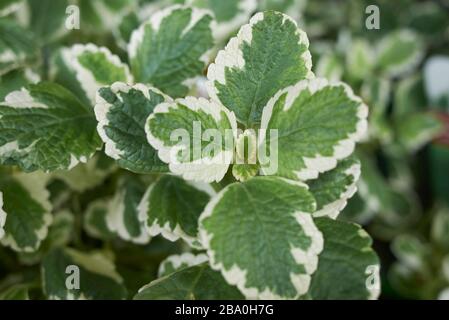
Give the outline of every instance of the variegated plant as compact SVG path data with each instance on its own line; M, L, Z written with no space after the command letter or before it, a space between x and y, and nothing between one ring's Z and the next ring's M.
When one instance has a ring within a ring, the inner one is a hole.
M186 1L189 6L179 4L156 11L129 35L120 34L122 44L126 42L128 64L108 49L91 44L78 44L60 49L51 61L50 82L39 82L8 93L0 105L0 164L18 167L0 177L0 237L3 244L18 252L26 262L43 257L41 272L45 297L56 299L79 299L126 298L127 280L114 265L114 256L101 251L84 252L67 246L71 228L83 228L88 236L110 243L119 242L118 250L147 245L162 238L183 243L183 247L160 264L158 279L140 288L134 299L376 299L379 293L379 261L371 246L372 240L360 226L336 219L356 190L356 184L361 173L360 162L352 153L367 130L368 108L345 83L328 80L314 76L308 37L292 18L275 10L256 13L217 54L216 47L245 21L256 8L256 1ZM83 208L74 204L71 209L78 212L77 220L70 219L71 213L59 210L67 188L80 194L106 181L116 186ZM79 265L81 290L66 287L64 266ZM187 134L188 140L211 152L195 154L187 141L173 141L172 135L177 129ZM196 129L227 137L231 144L215 141L214 135L196 137ZM28 60L29 48L19 47L1 56L17 55ZM90 175L88 181L80 181L71 169ZM269 160L259 157L265 145L270 149ZM114 164L102 162L100 150L113 160ZM11 62L5 58L0 70L9 70ZM205 91L197 88L206 73ZM51 201L47 186L54 187ZM56 180L64 183L64 188L54 184Z

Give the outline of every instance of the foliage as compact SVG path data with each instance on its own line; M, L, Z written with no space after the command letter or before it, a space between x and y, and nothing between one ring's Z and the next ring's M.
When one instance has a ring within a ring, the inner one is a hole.
M365 25L367 1L183 0L60 0L12 0L0 3L0 299L368 299L387 298L447 298L449 285L449 166L448 7L444 1L375 1L381 13L381 29L369 31ZM80 10L80 30L67 28L71 4Z

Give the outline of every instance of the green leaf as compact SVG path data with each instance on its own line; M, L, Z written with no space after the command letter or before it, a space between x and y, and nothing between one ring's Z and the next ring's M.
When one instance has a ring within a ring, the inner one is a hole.
M412 152L416 151L434 139L445 130L443 123L439 120L435 114L429 113L417 113L413 114L410 114L397 120L396 127L399 142L409 151Z
M339 220L344 221L350 222L354 222L358 224L365 225L375 216L376 212L373 212L368 206L367 202L363 199L361 197L359 193L355 193L353 197L349 200L346 207L342 211L338 217Z
M3 176L0 180L0 189L3 194L3 209L7 214L6 222L4 226L5 235L2 240L2 244L10 247L16 251L23 252L33 252L38 249L42 241L46 238L49 227L52 221L51 209L51 205L49 201L49 193L46 188L46 180L42 174L35 173L31 174L20 174L13 176Z
M214 63L208 67L208 88L209 94L214 100L219 101L226 107L236 113L237 120L249 128L259 123L263 108L277 91L304 79L313 77L311 57L308 47L309 43L306 35L302 30L298 29L296 24L289 16L276 12L257 13L251 20L249 24L242 26L236 37L231 39L225 49L219 52Z
M370 106L371 114L375 117L383 116L387 108L390 101L391 87L391 81L387 78L379 77L374 78L370 78L366 79L362 85L361 90L361 95L364 101Z
M211 27L212 17L206 10L175 5L155 13L152 17L133 32L128 48L128 53L133 74L138 82L151 84L171 96L179 97L187 94L189 84L193 78L200 75L209 61L209 51L213 45L213 40Z
M0 293L0 300L29 300L29 286L25 284L16 284L11 286L5 290L1 292Z
M21 252L18 254L20 262L27 265L33 265L41 263L43 256L49 251L54 248L66 246L72 239L74 233L75 217L73 213L68 210L61 210L53 215L53 218L51 224L48 229L48 234L42 242L37 251L31 252Z
M147 119L157 105L167 101L171 101L171 99L163 94L157 89L140 84L135 85L131 87L123 83L118 82L109 87L100 89L97 96L97 102L95 108L96 117L99 123L97 128L100 135L105 144L105 151L107 155L116 160L120 166L131 171L139 173L164 172L168 171L167 165L159 159L156 150L149 145L146 138L145 125Z
M413 270L418 271L422 270L426 263L426 259L428 258L428 251L430 248L423 244L421 240L412 235L408 234L402 234L394 239L391 244L391 250L400 262L405 266Z
M114 35L116 39L118 45L126 51L127 45L129 42L133 31L139 27L140 23L139 17L136 12L131 11L123 16L122 15L121 20L118 25L116 31L115 29Z
M150 144L158 151L158 155L161 160L169 164L169 168L172 173L179 175L188 180L194 180L207 182L220 181L226 173L233 159L234 153L233 141L237 131L237 124L234 114L219 104L202 98L187 97L171 103L163 103L156 106L152 115L148 118L146 128L147 138Z
M344 70L342 64L341 58L337 53L333 52L329 52L321 56L316 67L316 76L321 77L331 80L329 81L340 81L342 77Z
M83 299L90 299L109 300L124 299L126 296L126 291L121 277L117 272L113 263L100 252L83 253L70 248L64 249L56 249L52 251L44 258L41 269L44 292L49 299L60 299L64 300ZM79 289L75 280L79 275Z
M318 256L322 249L323 237L313 222L312 215L316 208L316 204L312 195L302 183L275 177L255 177L243 183L236 183L229 185L213 198L200 217L200 238L207 251L213 269L220 270L227 282L238 287L245 297L253 299L297 298L307 292L311 277L317 266Z
M374 140L378 140L385 145L392 143L393 135L390 123L388 120L386 115L390 101L390 96L392 91L391 85L392 81L388 78L384 77L367 77L364 81L360 90L361 92L361 96L366 103L370 106L370 113L368 129L367 140L370 138Z
M52 71L55 81L63 85L75 93L80 96L81 101L89 105L94 106L97 92L101 87L108 86L119 81L127 83L131 83L133 80L127 65L121 62L119 57L111 53L109 49L104 47L99 47L90 43L88 44L77 44L69 48L62 48L57 54L54 61L54 70Z
M189 267L201 264L208 261L207 255L203 254L199 254L195 255L189 252L177 255L172 255L166 258L159 266L158 273L158 277L163 277L183 269Z
M118 190L111 201L106 219L108 229L118 234L118 236L124 240L130 241L139 244L144 244L149 242L150 238L143 223L139 219L138 205L145 192L145 184L137 178L129 176L131 177L124 177L119 183Z
M375 64L375 54L374 50L370 45L367 40L361 39L355 39L351 44L349 48L346 52L346 57L347 71L349 74L349 76L357 80L362 80L371 75L372 70Z
M31 63L38 50L32 33L21 26L14 21L0 17L0 76L14 69L24 66L29 63Z
M308 182L310 192L312 193L316 200L317 204L317 211L312 215L315 217L327 216L333 219L336 219L338 215L345 207L348 200L354 195L357 190L356 184L360 176L360 162L353 157L351 157L346 159L339 161L336 168L322 174L316 179Z
M365 202L368 210L373 213L377 214L377 218L387 225L391 226L393 232L397 232L399 226L404 226L414 221L420 207L415 202L414 197L408 193L403 189L399 189L388 181L382 174L376 164L373 160L372 155L358 153L358 157L360 158L362 167L360 179L358 183L358 193ZM382 230L383 236L388 236L387 230Z
M24 87L31 83L36 83L40 81L40 76L32 71L31 69L25 68L23 69L19 69L13 70L5 74L0 77L0 100L3 101L8 94L13 91L19 90Z
M63 210L54 214L53 220L51 225L50 225L48 234L44 241L42 246L47 248L61 247L65 246L70 242L74 229L75 218L73 213L68 210Z
M56 1L52 0L26 0L27 4L25 15L26 15L26 21L29 29L37 36L38 40L47 43L57 40L68 33L69 29L65 27L65 22L68 16L66 14L66 9L70 4L70 0L60 0Z
M324 79L316 78L312 80L303 80L295 85L279 91L269 102L263 110L260 141L262 146L271 149L273 144L278 147L274 154L270 154L270 165L262 164L261 172L268 175L274 174L291 179L305 180L317 177L321 173L335 168L338 160L346 158L353 152L355 143L361 139L366 130L368 109L361 99L355 96L350 88L343 83L330 84ZM273 157L277 158L277 172L271 162Z
M155 236L159 234L172 241L176 241L180 238L184 240L190 245L197 247L198 227L198 219L214 191L209 185L198 184L191 184L178 177L169 175L164 175L158 181L149 187L142 199L138 207L139 213L139 219L146 224L148 232L151 236Z
M431 293L427 290L423 290L422 281L423 280L425 284L431 282L431 275L426 274L421 272L417 272L409 268L405 265L399 262L395 262L388 270L388 279L392 286L400 295L406 299L424 299L428 300L431 299L435 299L435 293Z
M225 1L219 0L187 0L186 4L201 8L206 8L211 10L217 23L213 30L215 38L219 40L225 40L230 34L236 30L249 19L251 14L255 11L257 4L257 0L229 0Z
M213 270L205 263L199 265L186 268L179 271L158 279L141 288L138 293L133 299L138 300L227 300L244 299L237 289L227 284L219 272Z
M412 31L403 29L398 31L393 32L384 37L377 46L377 51L378 55L377 60L376 67L383 73L393 77L403 75L416 67L422 59L424 53L424 49L422 41L420 37Z
M111 30L115 31L121 20L122 16L131 11L137 11L137 0L97 0L93 1L89 0L78 0L78 4L81 12L81 20L80 24L83 31L87 31L94 33L110 32Z
M373 249L371 248L372 240L366 232L357 225L323 217L315 220L316 225L323 235L324 239L324 248L319 257L318 267L312 278L309 293L312 299L323 300L350 300L377 299L380 293L379 260Z
M0 116L2 120L0 124L0 163L10 165L17 165L28 172L38 169L46 171L63 170L73 168L78 162L86 162L101 146L101 141L96 132L96 122L92 110L82 105L69 91L54 83L41 83L34 85L30 85L25 89L10 93L0 105Z
M109 229L106 218L110 209L109 202L103 199L102 199L91 202L85 212L83 222L84 229L89 236L95 238L105 240L113 238L115 235L112 230Z
M375 163L368 154L365 155L359 154L362 166L361 167L361 176L358 185L358 193L365 202L369 210L376 213L385 210L390 210L391 206L392 191L386 180L379 171Z

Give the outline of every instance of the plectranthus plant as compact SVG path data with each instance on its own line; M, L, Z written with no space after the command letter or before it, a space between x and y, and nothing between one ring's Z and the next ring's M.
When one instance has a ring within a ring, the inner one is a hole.
M372 246L372 239L361 226L337 218L357 189L361 166L354 147L367 136L369 108L348 84L314 75L308 36L289 15L276 11L257 11L256 1L226 2L228 6L219 7L218 2L210 0L184 3L160 7L133 20L125 4L108 7L138 25L129 33L118 20L114 25L114 49L90 41L57 47L49 58L45 53L62 34L40 29L43 56L27 46L41 44L26 41L10 46L17 39L9 38L0 43L2 75L14 77L0 104L0 267L0 271L11 270L0 282L1 298L103 299L377 299L380 293L379 260ZM49 69L41 75L33 64L36 59ZM30 0L26 9L33 26L34 2ZM9 28L16 20L0 20L0 28ZM18 37L31 35L23 24L24 31ZM97 36L92 32L85 38L92 40Z
M447 299L449 286L447 225L448 209L449 136L448 33L447 1L289 0L0 0L0 299L377 299L382 290L382 298ZM366 29L367 7L374 4L380 8L380 30Z

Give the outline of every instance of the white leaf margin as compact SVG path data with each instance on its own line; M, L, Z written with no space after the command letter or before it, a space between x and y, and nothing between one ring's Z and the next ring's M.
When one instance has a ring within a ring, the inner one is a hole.
M36 108L45 109L50 109L47 105L35 99L26 88L21 88L20 90L16 90L11 92L6 96L4 101L0 102L0 106L3 106L16 109L32 109ZM0 146L0 157L7 155L13 151L17 152L21 156L22 156L30 152L34 147L35 143L42 138L38 138L27 146L27 147L20 149L17 140L8 142ZM66 167L60 167L59 170L70 170L74 168L77 164L82 163L87 163L90 158L92 158L96 151L92 152L94 153L77 156L73 154L70 154L70 164ZM101 149L100 146L97 150Z
M74 249L66 248L65 250L66 254L70 257L77 263L84 268L89 271L96 274L105 276L115 281L120 284L124 283L123 279L120 274L116 270L115 265L113 261L101 251L84 252L80 252Z
M126 241L130 241L137 244L146 244L150 242L151 238L142 222L139 218L140 214L137 207L135 208L136 218L140 223L140 235L137 237L133 237L128 231L126 226L124 217L125 213L125 198L127 190L122 188L116 192L116 193L112 199L109 203L106 218L106 222L108 229L117 234L121 238Z
M336 219L341 211L346 207L348 201L357 191L357 184L359 180L361 173L361 165L358 161L352 165L344 171L345 175L353 177L353 182L349 185L346 186L346 188L337 200L326 204L319 210L313 213L313 217L317 218L326 216L332 219Z
M111 200L110 198L100 198L90 203L84 213L83 220L83 227L86 232L90 237L98 239L102 239L103 237L102 233L97 227L97 226L91 223L93 215L94 215L96 210L105 210L107 214L109 204ZM112 232L105 221L106 226L111 233Z
M78 58L83 54L87 52L95 54L96 53L100 53L104 55L109 63L117 67L124 69L127 83L133 83L133 78L127 64L123 63L117 55L111 53L109 49L105 47L99 47L91 43L86 44L76 44L69 48L63 48L61 51L61 56L63 61L69 69L74 71L76 79L90 101L94 104L96 98L97 90L106 85L104 84L98 83L92 74L92 72L81 65Z
M14 179L29 193L31 198L42 206L45 212L42 218L43 224L39 230L35 230L37 241L34 247L19 247L13 235L9 233L6 233L1 241L3 245L7 246L18 252L33 252L37 250L42 242L47 236L49 228L53 221L53 217L51 213L52 209L52 206L50 202L50 193L46 188L47 179L41 172L35 172L33 173L20 173L14 176Z
M212 270L220 271L227 282L231 285L235 285L247 299L278 300L289 298L279 295L267 288L262 291L254 287L247 287L246 270L242 269L235 263L230 269L226 269L222 263L216 260L214 251L211 247L211 242L213 235L208 233L204 227L202 221L211 216L215 207L229 190L228 186L213 197L199 218L199 237L202 245L207 252ZM313 220L311 213L296 211L294 215L298 223L304 232L311 240L311 245L306 252L304 249L291 247L290 251L292 255L297 263L303 265L306 272L305 274L290 274L291 282L297 291L295 299L307 293L310 286L312 276L318 267L319 255L322 251L324 247L324 239L322 234L316 226ZM282 178L277 178L279 179L307 190L308 186L302 182L290 180Z
M379 297L381 292L380 279L381 281L380 272L380 268L381 268L380 264L375 264L370 266L365 270L365 274L367 277L371 277L374 282L372 287L367 286L368 296L368 300L377 300ZM352 223L356 226L359 227L358 234L361 238L367 239L367 238L371 239L370 235L360 226L355 223ZM373 248L369 245L365 247L360 251L367 252L371 251L375 252Z
M394 34L399 37L403 41L409 41L417 43L417 49L409 58L405 60L401 63L393 66L389 66L385 71L389 76L394 77L399 76L407 73L413 70L419 63L423 59L425 54L424 49L424 44L418 34L409 29L402 29ZM398 39L393 39L391 34L381 39L376 48L376 53L378 59L386 49L395 44L391 42Z
M354 93L348 85L342 82L330 82L323 78L303 79L296 84L280 90L269 100L262 113L261 124L261 129L259 133L259 141L261 145L266 139L266 134L273 110L274 106L282 95L287 94L283 111L287 111L304 90L308 90L313 94L323 89L330 87L343 87L348 98L352 101L358 104L357 116L358 120L355 132L350 133L347 138L339 141L333 148L333 155L328 157L317 154L313 157L303 157L305 166L306 167L294 172L299 180L303 181L317 178L319 174L334 169L337 165L337 161L345 158L353 153L356 143L361 140L364 136L368 126L367 118L368 116L368 106L358 97ZM264 175L264 168L259 171Z
M223 22L217 22L215 30L213 29L214 34L214 38L220 41L224 40L234 31L247 21L251 14L256 10L257 6L257 0L240 0L238 4L238 11L233 18L227 21ZM195 0L187 0L186 4L190 6L195 6Z
M234 113L230 111L218 103L203 98L187 97L173 101L175 102L162 103L156 106L152 114L148 117L145 128L148 142L158 151L158 155L161 160L169 165L169 170L173 173L181 176L186 180L191 180L201 182L209 183L214 181L218 182L223 178L233 160L234 154L234 150L225 150L216 155L212 158L207 157L194 160L190 162L181 163L171 160L176 159L177 152L185 149L185 146L166 146L165 142L152 135L150 122L157 114L170 113L171 109L178 109L178 104L185 106L194 112L202 111L211 116L218 124L222 119L221 112L224 112L230 125L235 141L237 134L237 121Z
M129 43L127 47L128 56L130 61L136 57L138 49L144 40L145 34L145 29L147 25L150 25L154 33L159 31L160 26L163 20L171 15L174 11L181 10L192 10L190 21L184 30L182 34L184 34L191 30L204 16L208 15L212 17L214 16L210 10L193 7L186 5L176 4L158 11L153 14L135 30L132 32ZM209 62L210 56L214 49L212 49L205 52L204 55L199 59L206 64ZM217 27L214 19L212 19L210 27L212 31Z
M161 276L165 274L168 263L172 265L173 269L178 270L181 266L185 265L187 267L198 265L209 260L208 256L206 254L202 253L196 255L190 252L186 252L178 255L172 255L168 257L160 263L158 270L158 277L163 277Z
M107 277L119 284L123 284L124 280L116 270L114 262L101 251L81 252L71 248L65 248L64 253L67 258L71 259L80 267L96 275ZM48 300L88 300L84 292L81 292L77 298L67 287L67 291L65 293L64 298L56 295L49 295ZM47 292L46 285L45 272L42 272L42 285L44 292Z
M169 241L174 242L180 239L184 240L190 247L197 249L203 249L198 238L189 236L181 227L178 223L175 228L171 228L168 221L162 226L156 218L151 225L148 225L148 209L150 204L149 201L152 192L157 181L149 186L137 208L138 212L138 219L144 224L149 235L153 237L160 235ZM212 199L216 194L215 190L208 184L200 182L185 181L191 186L208 194Z
M218 91L214 83L216 81L224 85L226 84L226 79L225 72L227 68L235 68L241 70L243 70L245 63L241 47L244 42L250 45L252 41L252 35L253 27L259 22L264 20L264 13L262 12L257 13L251 18L249 23L242 26L239 31L236 37L231 38L225 48L225 49L219 51L215 59L215 62L210 65L207 72L207 81L206 86L209 96L215 101L221 101L218 97ZM297 29L296 33L298 37L298 43L305 45L309 48L309 41L306 33L298 27L297 23L290 16L280 13L276 13L282 15L284 20L293 23ZM302 55L305 65L309 72L306 76L307 79L314 78L314 75L312 71L312 59L310 51L306 50Z

